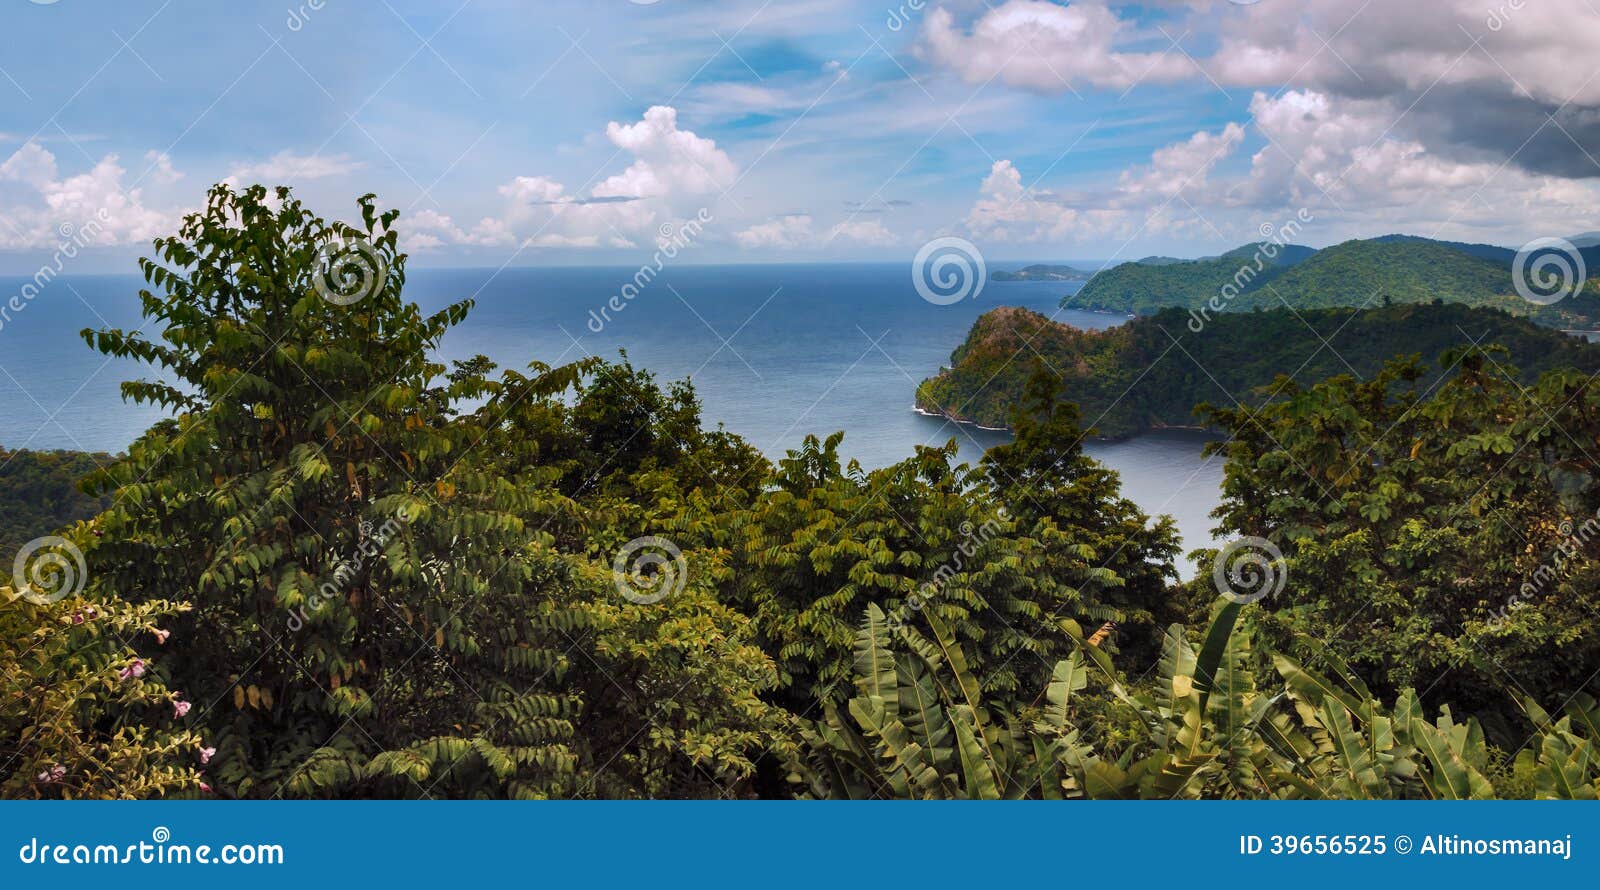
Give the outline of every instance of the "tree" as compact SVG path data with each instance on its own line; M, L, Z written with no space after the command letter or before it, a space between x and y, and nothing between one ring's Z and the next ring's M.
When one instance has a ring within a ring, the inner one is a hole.
M1178 551L1178 533L1171 517L1149 519L1132 501L1121 496L1118 475L1083 453L1082 444L1095 430L1084 428L1078 406L1062 398L1062 378L1037 361L1012 420L1013 440L989 449L979 464L994 498L1005 505L1016 520L1020 535L1042 544L1042 566L1028 574L1035 586L1026 596L1055 616L1067 616L1083 624L1114 622L1119 630L1119 641L1140 663L1149 663L1160 649L1161 628L1182 615L1181 604L1173 602L1168 583L1176 579L1172 565Z
M1521 731L1523 690L1537 690L1551 707L1584 688L1600 661L1600 636L1589 617L1600 604L1600 554L1590 542L1600 534L1594 481L1600 467L1586 456L1600 427L1593 419L1596 396L1577 371L1552 370L1526 390L1500 353L1486 347L1452 351L1439 360L1449 377L1427 391L1420 384L1431 376L1417 359L1396 360L1364 383L1343 374L1307 388L1282 380L1278 399L1259 408L1208 408L1209 415L1233 436L1215 449L1227 455L1223 506L1216 512L1225 531L1273 540L1287 558L1286 588L1267 604L1320 638L1386 695L1409 685L1426 689L1431 703L1447 702L1481 716L1493 739L1513 744ZM1295 641L1285 636L1276 643L1290 654Z
M711 665L740 635L701 593L641 615L620 608L610 574L581 553L562 552L539 527L563 495L529 473L509 476L482 462L475 449L491 432L489 416L458 411L457 404L499 397L505 387L482 359L447 369L429 356L471 305L462 301L428 317L401 298L406 258L397 251L396 212L378 213L371 195L360 200L361 227L317 218L287 191L218 187L175 237L157 241L158 261L144 261L143 309L162 331L156 342L118 330L84 332L103 352L156 365L164 379L125 384L126 396L163 403L178 416L154 427L94 483L117 502L99 521L105 536L91 554L94 574L136 602L165 598L194 603L178 631L189 643L165 667L205 707L196 715L219 750L211 773L228 793L244 796L543 796L712 793L748 772L732 749L749 758L774 741L772 716L750 704L770 674L757 650ZM632 682L640 719L623 729L608 721L602 692ZM679 709L670 691L712 678L733 683L683 691L697 706ZM558 382L577 379L571 369L549 369ZM684 781L702 768L713 778Z

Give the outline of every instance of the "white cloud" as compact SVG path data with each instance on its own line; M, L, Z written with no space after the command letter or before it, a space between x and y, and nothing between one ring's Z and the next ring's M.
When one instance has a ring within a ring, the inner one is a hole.
M145 172L141 175L141 180L164 186L174 184L185 175L175 170L168 154L151 150L146 153L145 160L148 166Z
M735 239L741 247L749 249L768 247L789 249L803 246L813 239L812 217L805 214L792 214L754 225L736 234Z
M975 233L996 241L1014 241L1063 240L1070 236L1077 221L1077 210L1063 205L1053 193L1026 188L1023 184L1021 174L1010 160L995 161L980 187L980 196L969 212L966 221L968 228Z
M59 173L55 156L35 142L28 142L0 164L0 249L48 248L58 244L66 227L81 229L92 220L99 220L92 244L106 246L143 242L176 230L178 211L162 211L147 206L142 188L127 188L123 182L126 173L116 154L107 154L88 171L67 177ZM169 181L178 177L163 154L153 157L154 181Z
M1521 93L1557 105L1571 100L1584 105L1600 104L1600 79L1592 78L1592 66L1573 62L1589 54L1600 39L1600 19L1589 0L1549 0L1497 4L1471 0L1431 0L1425 3L1367 3L1362 0L1320 0L1303 4L1264 4L1236 11L1219 31L1222 39L1208 66L1222 83L1257 86L1288 84L1372 96L1422 92L1441 84L1472 84L1481 89Z
M1199 131L1187 140L1160 148L1153 153L1149 166L1124 171L1119 178L1118 206L1123 206L1159 200L1165 202L1184 194L1202 191L1212 169L1235 150L1243 142L1244 130L1238 123L1229 123L1218 133Z
M742 248L751 249L771 248L780 249L843 247L851 245L886 246L899 243L900 239L877 220L860 220L848 218L832 226L820 238L813 228L813 218L807 214L788 214L749 227L735 234L735 240Z
M1088 86L1122 90L1138 83L1188 81L1209 92L1213 83L1223 88L1298 89L1342 100L1376 103L1393 137L1426 145L1428 153L1461 161L1503 161L1522 169L1577 179L1600 175L1600 159L1589 147L1600 142L1600 77L1584 62L1600 39L1600 19L1591 0L1551 0L1486 3L1479 0L1374 3L1369 0L1310 0L1243 5L1199 0L1144 6L1140 19L1160 24L1144 32L1099 0L1077 0L1068 5L1032 0L1009 0L1002 6L978 11L962 22L944 8L929 11L919 48L925 58L972 83L996 82L1043 93L1083 92ZM1180 40L1180 47L1168 47L1169 34Z
M344 154L330 155L300 155L285 149L263 161L237 164L221 181L236 188L242 185L261 184L269 187L345 174L361 168L364 164Z
M1307 90L1288 92L1275 98L1257 92L1249 106L1257 127L1272 141L1253 156L1249 176L1233 188L1233 198L1253 207L1321 207L1327 213L1371 228L1371 219L1382 219L1386 229L1421 228L1427 233L1444 226L1450 237L1492 237L1501 233L1519 241L1535 234L1561 234L1592 224L1600 204L1600 183L1535 173L1497 162L1458 160L1435 153L1422 141L1393 136L1391 109L1385 101L1345 99Z
M1195 66L1180 52L1135 52L1116 48L1130 36L1131 26L1107 7L1082 1L1063 6L1041 0L1009 0L1001 6L989 9L966 30L956 26L953 15L943 7L930 10L922 35L921 51L935 63L953 70L969 83L984 83L994 79L1010 85L1043 92L1059 92L1078 88L1082 84L1123 90L1137 83L1164 83L1196 75Z
M612 143L634 156L634 162L620 174L608 178L592 189L596 197L660 197L675 194L699 194L718 193L731 187L738 179L736 167L726 153L719 149L714 141L677 127L677 110L668 106L652 106L640 122L627 125L610 122L605 133Z
M862 245L875 246L885 246L897 243L899 239L876 220L847 220L831 227L824 242L831 244L836 241L854 242Z
M1152 152L1149 161L1122 170L1111 189L1064 194L1024 185L1022 174L1008 159L994 163L965 221L970 232L986 239L1017 242L1100 242L1158 233L1241 243L1256 237L1261 224L1279 222L1305 207L1317 220L1305 237L1323 243L1398 231L1461 240L1519 243L1535 235L1564 234L1600 226L1600 182L1533 173L1498 162L1456 159L1435 153L1422 141L1393 136L1390 108L1383 99L1350 99L1307 90L1292 90L1275 97L1257 92L1249 105L1253 126L1263 143L1243 170L1220 176L1217 168L1241 147L1249 134L1244 124L1230 123L1217 131L1202 131Z
M676 109L655 105L639 121L629 124L611 122L606 129L606 138L633 158L625 170L600 182L586 195L573 194L558 180L544 175L517 175L497 189L504 202L501 211L468 226L434 210L408 215L399 225L408 250L427 250L450 244L552 248L628 247L657 241L659 225L695 217L738 179L738 167L713 141L678 127Z

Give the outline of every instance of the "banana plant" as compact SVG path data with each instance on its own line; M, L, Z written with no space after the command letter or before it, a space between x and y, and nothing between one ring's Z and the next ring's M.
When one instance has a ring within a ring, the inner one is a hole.
M1516 772L1533 776L1534 796L1541 799L1595 800L1600 792L1600 705L1588 693L1578 693L1565 703L1563 716L1557 721L1531 700L1525 701L1525 708L1538 730L1528 745L1516 756Z
M1064 629L1078 648L1056 665L1041 702L1023 717L985 699L970 665L950 630L930 616L931 638L869 606L853 651L856 695L805 730L807 764L793 776L812 796L855 798L1215 798L1456 799L1493 797L1488 748L1477 720L1458 721L1446 707L1430 722L1414 692L1405 689L1388 708L1337 657L1313 650L1323 674L1278 653L1256 653L1254 631L1237 629L1245 607L1228 602L1220 605L1197 651L1181 625L1168 629L1157 679L1130 691L1103 651L1084 642L1073 625ZM1520 770L1534 777L1541 797L1594 797L1600 784L1600 707L1588 696L1575 697L1559 722L1530 709L1540 733L1519 760ZM1140 732L1109 750L1103 733L1087 733L1079 700L1092 679Z
M823 719L804 731L809 764L795 776L814 797L925 799L1013 799L1034 796L1062 796L1055 771L1061 743L1034 736L1020 720L985 701L971 664L949 628L930 616L931 640L904 624L891 624L878 606L872 604L857 636L854 652L855 694L842 709L829 703ZM1072 692L1082 687L1082 665L1077 654L1058 665L1048 691L1053 707L1065 708Z

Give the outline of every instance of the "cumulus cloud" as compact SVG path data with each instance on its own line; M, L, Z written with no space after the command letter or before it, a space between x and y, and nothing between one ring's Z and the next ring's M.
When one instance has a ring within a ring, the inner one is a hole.
M502 209L471 224L457 223L452 217L431 210L412 214L401 225L407 250L426 250L449 245L586 248L603 246L628 247L656 241L659 226L695 217L701 209L711 207L722 192L738 181L738 167L714 141L679 127L675 108L654 105L639 121L627 124L611 121L604 132L612 144L632 156L627 168L595 185L587 195L571 193L562 182L545 175L517 175L498 188Z
M1078 220L1077 210L1066 204L1053 192L1028 188L1023 185L1021 173L1010 160L995 161L980 187L980 196L968 214L967 225L972 231L992 240L1015 241L1064 240L1071 238Z
M1249 124L1231 123L1216 131L1203 131L1154 151L1148 161L1123 169L1110 189L1063 194L1024 185L1021 172L1007 159L993 164L966 219L968 230L992 240L1024 242L1094 240L1162 233L1246 241L1261 227L1306 209L1317 219L1316 239L1325 242L1375 235L1374 219L1382 231L1405 231L1463 240L1519 242L1535 234L1565 234L1600 224L1600 183L1524 171L1499 162L1463 160L1435 153L1421 141L1394 137L1388 105L1383 99L1348 99L1308 90L1291 90L1277 96L1253 94ZM1245 143L1248 125L1264 143L1242 170L1219 176L1217 169Z
M1523 232L1546 234L1592 225L1600 196L1600 182L1579 180L1525 170L1490 160L1465 160L1436 152L1419 140L1394 137L1389 105L1381 100L1351 100L1307 90L1288 92L1275 98L1257 92L1249 106L1257 126L1271 143L1253 156L1249 175L1232 189L1233 197L1246 205L1260 207L1310 206L1327 208L1328 213L1355 219L1381 217L1390 228L1451 226L1457 237Z
M1136 202L1167 201L1186 193L1203 191L1211 171L1240 145L1244 137L1244 129L1238 123L1229 123L1218 133L1199 131L1185 141L1166 146L1154 152L1148 165L1123 172L1119 179L1118 206L1127 206Z
M809 243L813 238L812 217L806 214L791 214L754 225L737 233L735 239L740 246L749 249L769 247L786 249L799 247Z
M1207 65L1223 84L1259 87L1287 85L1339 97L1383 102L1391 125L1403 135L1426 142L1434 152L1466 160L1509 160L1514 167L1572 177L1600 176L1600 169L1586 147L1600 138L1600 82L1593 65L1582 63L1600 37L1600 19L1589 0L1542 0L1538 3L1489 4L1468 0L1363 5L1355 0L1318 0L1295 10L1260 7L1239 11Z
M652 106L639 122L627 125L611 122L606 127L607 138L619 148L630 153L636 159L626 170L601 182L593 191L594 196L661 196L676 193L706 194L726 190L737 181L737 170L733 162L712 140L678 128L676 110L668 106Z
M971 83L984 83L993 79L1014 86L1048 93L1079 88L1080 83L1123 90L1138 83L1164 83L1195 75L1196 68L1181 52L1131 52L1117 47L1131 36L1132 27L1107 7L1081 1L1066 7L1042 0L1011 0L988 10L968 28L958 27L951 12L941 7L930 11L922 35L922 50L934 63L949 68Z
M1237 149L1246 135L1243 127L1232 122L1218 132L1199 131L1187 139L1155 150L1148 162L1123 169L1111 190L1064 193L1024 185L1021 173L1010 160L995 161L980 187L980 195L966 217L969 230L995 240L1031 242L1072 240L1088 236L1124 235L1140 229L1155 231L1182 231L1191 204L1213 202L1221 190L1209 177L1214 168Z
M1463 162L1503 162L1528 171L1574 178L1600 177L1600 156L1589 147L1600 143L1600 79L1585 60L1600 39L1600 20L1591 0L1566 0L1489 4L1476 0L1376 3L1365 0L1310 0L1293 3L1168 3L1163 30L1181 38L1184 50L1129 52L1127 46L1160 47L1168 41L1160 31L1143 35L1107 3L1083 0L1065 6L1039 0L1009 0L1004 5L977 12L965 24L944 8L930 11L919 45L925 58L969 82L996 81L1037 92L1062 93L1093 87L1116 89L1186 80L1231 89L1305 90L1337 99L1376 103L1396 137L1426 145L1429 153Z
M55 156L35 142L25 143L0 165L0 248L20 249L53 247L61 241L63 231L82 228L92 220L98 220L92 243L99 247L144 242L174 230L180 214L147 206L143 189L123 183L127 173L116 154L108 154L87 171L73 175L60 174ZM164 154L147 157L151 164L151 182L170 182L179 177Z

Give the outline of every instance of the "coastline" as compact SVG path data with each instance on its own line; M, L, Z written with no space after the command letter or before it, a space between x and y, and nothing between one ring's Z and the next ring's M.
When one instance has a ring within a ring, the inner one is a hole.
M914 403L911 407L912 411L923 416L938 418L954 422L960 425L968 425L987 431L1012 433L1010 426L986 426L973 420L966 419L950 413L941 411L930 411Z

